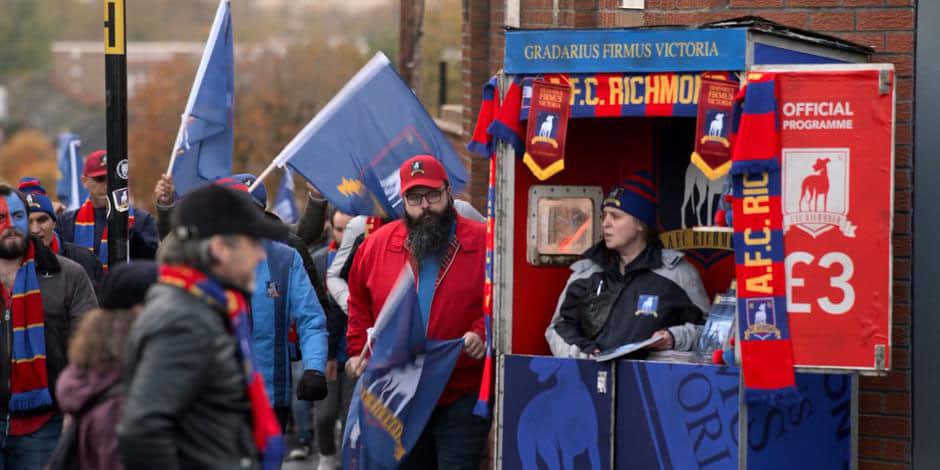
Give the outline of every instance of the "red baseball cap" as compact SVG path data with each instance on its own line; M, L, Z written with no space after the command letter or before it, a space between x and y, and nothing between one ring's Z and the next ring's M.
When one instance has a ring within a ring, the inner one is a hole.
M401 194L416 186L425 186L431 188L438 188L448 182L447 174L441 163L434 157L430 155L417 155L404 162L400 168Z
M83 176L92 178L107 175L107 169L106 150L98 150L86 156L84 163Z

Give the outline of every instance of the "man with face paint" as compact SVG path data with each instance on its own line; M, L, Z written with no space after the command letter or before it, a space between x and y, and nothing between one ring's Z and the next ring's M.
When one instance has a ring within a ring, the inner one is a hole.
M349 358L344 368L354 378L362 374L369 359L364 353L368 329L372 327L403 269L410 265L417 281L418 305L429 339L441 340L463 338L464 347L433 413L415 447L402 463L402 469L446 468L451 470L479 468L491 422L473 414L483 372L484 339L483 296L485 253L485 225L460 216L455 209L447 174L442 164L432 155L418 155L404 162L399 171L405 213L403 218L386 224L365 239L355 256L349 278L347 349Z
M78 323L81 315L97 306L91 282L82 267L67 258L58 256L37 239L29 236L27 200L19 191L7 185L0 185L0 279L4 313L0 323L0 353L0 464L0 468L42 468L53 451L62 428L62 416L52 397L58 376L67 364L67 343L72 327Z
M57 214L52 202L38 179L30 177L25 177L20 180L18 188L26 197L29 216L29 234L40 240L47 247L56 254L72 260L81 265L92 282L96 292L104 274L101 264L92 252L62 239L55 230L57 226Z
M107 192L107 157L105 151L99 150L88 155L85 160L81 179L89 194L88 198L79 209L66 212L58 219L58 233L64 240L78 245L94 252L106 270L108 265L107 240L107 216L109 196ZM128 205L129 217L129 258L153 259L156 253L159 239L154 218L144 210Z

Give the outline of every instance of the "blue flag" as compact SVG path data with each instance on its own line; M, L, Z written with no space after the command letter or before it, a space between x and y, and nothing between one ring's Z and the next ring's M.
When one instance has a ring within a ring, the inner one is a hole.
M388 469L397 468L421 435L447 383L463 347L463 340L428 340L419 309L414 277L410 268L406 266L395 288L388 298L367 341L366 349L373 352L365 371L356 385L349 411L343 442L343 469Z
M233 144L234 62L234 49L229 0L221 0L212 27L182 119L171 159L171 172L178 195L182 195L194 188L231 174Z
M399 166L414 155L429 154L441 161L448 174L450 185L458 193L467 182L467 175L456 152L415 96L394 70L384 54L378 52L285 148L275 160L277 164L287 164L311 183L339 210L348 214L399 217L401 210Z
M56 189L57 199L66 206L66 210L76 210L88 196L88 192L79 179L83 172L83 161L80 154L80 148L81 142L75 134L63 133L58 136L58 147L57 160L60 177Z
M284 173L275 200L273 207L274 213L278 215L284 223L291 224L297 223L299 218L299 213L294 196L295 189L292 172L286 167L284 167Z

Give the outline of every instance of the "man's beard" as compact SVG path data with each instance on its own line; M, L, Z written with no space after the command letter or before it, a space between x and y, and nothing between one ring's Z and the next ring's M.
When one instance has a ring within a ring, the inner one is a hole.
M427 209L417 218L413 218L405 213L405 223L408 230L407 245L415 259L421 260L428 256L442 256L449 245L453 224L456 219L456 212L451 202L440 214Z
M27 251L27 237L15 229L10 229L1 236L0 241L0 259L18 259L23 257Z

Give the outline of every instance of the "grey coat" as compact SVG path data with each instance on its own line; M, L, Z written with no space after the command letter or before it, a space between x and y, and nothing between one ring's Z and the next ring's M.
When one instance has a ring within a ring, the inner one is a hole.
M257 454L252 438L252 413L247 393L245 372L239 356L237 340L228 330L227 315L179 288L158 284L148 291L146 307L132 329L126 350L124 383L127 388L126 405L118 430L119 450L126 468L165 470L184 468L223 469L257 468Z

